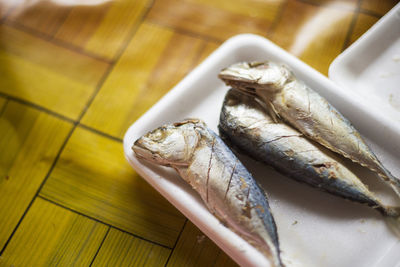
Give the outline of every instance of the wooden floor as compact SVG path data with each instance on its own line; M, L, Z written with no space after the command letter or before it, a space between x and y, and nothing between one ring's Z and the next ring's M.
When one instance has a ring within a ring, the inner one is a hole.
M270 39L326 75L331 61L360 36L398 1L356 0L352 1L294 0L117 0L94 6L59 6L43 2L26 9L0 6L0 266L225 266L235 266L234 262L129 167L123 156L121 140L126 129L162 96L224 41L234 35L247 32L259 34Z

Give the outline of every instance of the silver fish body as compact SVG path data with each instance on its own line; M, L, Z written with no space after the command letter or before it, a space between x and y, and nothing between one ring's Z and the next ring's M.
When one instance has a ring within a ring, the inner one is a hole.
M173 167L179 173L181 177L197 191L208 208L220 221L239 234L269 257L274 266L283 266L280 256L279 244L276 225L270 209L267 197L252 176L237 158L216 134L207 128L205 124L199 120L191 119L177 123L165 125L143 136L136 141L132 148L138 157L160 165Z
M385 206L368 189L341 161L337 155L320 145L304 137L301 133L290 126L283 123L276 123L256 99L237 90L231 88L226 95L220 116L219 129L221 137L227 142L257 160L272 166L281 173L298 181L305 183L346 199L367 205L379 211L385 216L397 218L399 214L396 210Z
M219 77L228 85L261 99L275 121L282 119L309 138L365 167L377 173L381 179L388 183L400 197L400 180L393 176L380 162L362 138L358 132L345 117L344 117L325 99L294 76L290 69L283 65L271 62L257 63L241 63L235 64L221 71Z

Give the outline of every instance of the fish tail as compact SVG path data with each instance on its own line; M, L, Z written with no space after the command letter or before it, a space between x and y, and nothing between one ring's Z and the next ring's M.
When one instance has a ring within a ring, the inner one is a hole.
M400 179L392 175L389 170L386 169L378 159L374 156L375 157L374 162L375 167L370 164L367 164L357 160L350 157L349 157L352 161L357 163L364 167L365 167L372 171L376 173L383 182L388 183L396 194L400 197Z
M345 157L358 164L368 169L377 174L382 181L389 184L395 193L400 197L400 179L392 175L389 170L387 170L371 151L372 156L372 160L373 164L368 164L364 162L363 162L341 150L340 151L336 151L334 147L327 146L328 148L341 154Z
M384 212L386 222L391 231L399 238L400 238L400 207L387 207L385 213Z
M400 197L400 179L399 179L394 176L388 171L384 169L385 170L377 172L378 174L381 178L389 183L395 193Z

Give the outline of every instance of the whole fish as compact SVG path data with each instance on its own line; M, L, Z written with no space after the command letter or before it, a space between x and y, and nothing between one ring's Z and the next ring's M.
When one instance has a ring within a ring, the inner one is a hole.
M254 97L245 94L235 89L230 89L226 95L220 115L219 130L223 140L257 160L272 166L278 171L298 181L303 182L338 196L367 205L377 210L386 217L392 218L395 224L399 214L396 208L387 207L378 200L358 178L355 174L342 164L341 159L334 153L313 141L306 138L298 131L285 123L275 123L271 117Z
M331 150L340 154L363 166L368 168L378 174L380 178L390 185L396 193L400 196L400 180L395 177L384 167L364 141L358 132L347 119L342 116L338 111L321 96L295 77L289 68L281 64L277 64L273 62L266 62L262 63L254 62L249 63L237 63L221 71L219 77L228 85L261 99L275 121L283 119L306 136Z
M280 257L279 244L276 225L269 206L268 200L264 192L244 166L218 136L206 126L204 122L196 119L189 119L177 123L164 125L144 135L135 142L132 148L138 157L160 165L168 166L174 168L184 180L188 183L197 191L208 208L220 221L239 234L266 255L276 267L284 266Z

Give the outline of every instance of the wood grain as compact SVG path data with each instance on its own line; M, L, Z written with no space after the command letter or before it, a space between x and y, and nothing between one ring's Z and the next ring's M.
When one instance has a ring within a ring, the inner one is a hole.
M229 1L211 1L201 0L197 1L173 0L164 0L160 1L156 1L148 16L148 20L159 24L168 26L182 30L188 31L222 41L234 35L241 33L254 33L262 35L268 30L278 11L278 7L281 1L277 5L277 1L268 2L253 1L249 1L245 10L239 7L234 7L234 5L229 5ZM243 13L250 13L253 15L247 16L243 15ZM245 1L237 1L243 5ZM235 10L242 10L239 12L230 12ZM263 9L259 9L263 2ZM263 14L263 10L269 10ZM264 16L260 16L261 12Z
M281 0L272 0L267 1L251 0L234 0L236 1L228 0L221 0L217 1L213 0L182 0L185 2L203 5L207 8L217 8L222 10L225 12L229 12L235 14L239 14L247 17L264 19L266 18L270 20L275 18L281 6L285 1Z
M112 228L106 238L92 266L164 266L171 251L170 249L153 244Z
M30 6L24 5L18 5L15 7L7 18L7 20L15 22L28 28L32 29L41 33L46 34L52 36L57 31L64 21L71 9L71 6L59 6L48 1L37 1L36 3Z
M55 33L55 38L71 44L75 46L83 48L93 35L109 10L111 2L106 3L95 7L89 6L81 6L73 7L67 15L63 23Z
M156 25L145 23L140 28L121 57L101 89L95 100L82 120L84 124L102 131L114 136L122 137L128 127L180 80L184 77L193 66L204 44L202 40L175 32L169 29L163 28Z
M11 27L4 25L0 25L0 74L2 78L0 81L0 91L13 96L29 101L66 116L74 119L78 117L82 110L94 91L102 76L108 68L108 64L58 46Z
M0 259L0 266L89 266L90 263L101 243L108 227L100 223L57 206L42 199L37 198L16 232L13 238Z
M96 7L84 7L80 6L74 7L61 27L54 37L80 47L85 51L107 58L112 59L115 57L129 37L134 27L145 13L151 1L147 0L120 0L116 1L112 1Z
M123 156L121 140L126 129L196 66L214 51L227 38L240 33L254 33L265 36L326 75L331 61L399 1L392 0L159 0L112 0L96 6L70 6L56 5L62 0L47 0L13 9L0 3L0 174L0 254L0 266L99 266L236 266L234 262L192 224L162 197L136 173L129 166Z
M271 39L280 46L301 59L327 76L330 63L341 53L349 28L354 13L346 10L341 10L334 8L311 5L306 3L295 1L289 1L279 21L279 23L272 33Z
M9 100L0 118L0 161L0 250L1 250L17 224L22 215L35 195L50 168L68 133L73 126L69 123L62 121L44 113L14 102Z
M168 267L177 266L224 266L224 267L231 266L236 266L238 265L234 262L221 250L194 225L192 223L188 222L185 227L176 247L173 252L171 257L167 265Z
M81 128L77 128L71 137L54 169L42 190L40 195L70 208L144 238L166 246L172 247L184 222L184 217L140 177L136 174L125 160L121 143L96 134Z

